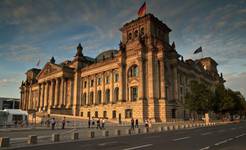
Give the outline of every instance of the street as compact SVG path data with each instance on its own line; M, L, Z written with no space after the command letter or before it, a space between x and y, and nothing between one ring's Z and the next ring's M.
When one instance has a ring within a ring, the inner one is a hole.
M132 150L136 149L155 150L161 150L165 149L172 150L198 150L213 149L220 150L218 149L229 150L246 150L246 122L242 122L239 124L231 124L213 127L203 128L187 129L175 131L168 131L156 133L143 134L127 136L122 136L110 138L106 138L90 140L81 140L74 142L61 143L45 145L32 146L28 147L18 148L18 150L50 150L54 149L65 150L69 149L78 150L84 149L88 150L92 149L103 150L107 149L112 150Z

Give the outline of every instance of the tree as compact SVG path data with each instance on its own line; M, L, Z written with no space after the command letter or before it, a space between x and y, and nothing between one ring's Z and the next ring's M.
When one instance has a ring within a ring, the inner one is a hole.
M188 92L185 98L185 107L191 111L191 112L199 114L203 114L209 111L210 111L211 107L211 104L210 106L212 99L212 93L210 89L208 89L206 85L202 83L198 83L197 81L192 81L190 84L190 92Z

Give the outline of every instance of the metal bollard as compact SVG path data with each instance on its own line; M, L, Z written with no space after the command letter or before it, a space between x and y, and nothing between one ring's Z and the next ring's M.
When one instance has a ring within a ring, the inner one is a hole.
M102 130L102 135L106 137L109 136L109 131L104 130L103 132Z
M157 130L157 132L162 132L163 131L163 127L158 127Z
M9 137L0 137L0 147L9 147L10 143L10 141Z
M164 130L167 131L168 131L168 127L166 126L164 126Z
M116 129L115 131L115 135L120 136L121 134L121 130Z
M126 129L126 133L127 135L131 135L132 134L132 130L130 129Z
M143 131L143 133L149 133L149 128L144 128Z
M79 138L79 133L78 132L74 132L71 137L73 141L74 140L78 140Z
M141 133L141 129L139 128L135 128L135 132L136 134L140 134Z
M95 136L95 132L94 131L90 131L89 134L89 138L94 138Z
M37 144L37 140L38 140L36 135L30 135L29 134L27 143L30 144Z
M60 135L58 134L52 134L52 141L55 142L59 142L60 140Z

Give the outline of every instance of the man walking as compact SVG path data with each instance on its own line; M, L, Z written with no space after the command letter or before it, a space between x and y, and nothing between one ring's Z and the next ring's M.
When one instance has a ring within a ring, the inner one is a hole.
M65 125L66 121L65 120L65 116L62 121L62 129L65 129Z
M136 119L135 122L135 127L138 128L139 127L138 124L138 119Z
M56 122L54 117L53 119L52 117L51 124L52 130L54 130Z
M134 119L132 117L131 122L131 129L134 130Z

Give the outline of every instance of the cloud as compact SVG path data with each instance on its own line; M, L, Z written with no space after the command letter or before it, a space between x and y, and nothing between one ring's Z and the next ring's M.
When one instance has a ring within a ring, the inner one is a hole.
M225 85L230 88L234 90L237 90L241 92L244 96L245 98L246 96L246 72L241 72L243 73L235 74L237 73L233 73L225 75L224 76L224 77L226 81Z

